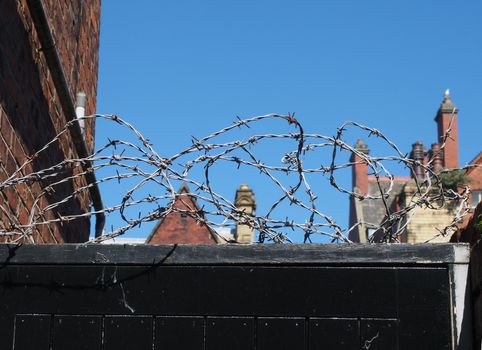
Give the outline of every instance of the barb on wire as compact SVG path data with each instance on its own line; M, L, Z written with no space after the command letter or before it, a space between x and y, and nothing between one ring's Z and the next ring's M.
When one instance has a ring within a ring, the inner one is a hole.
M449 206L454 218L431 239L450 234L469 211L468 198L469 186L460 191L445 189L440 176L454 169L435 171L432 165L435 155L425 164L406 155L381 131L352 121L346 122L339 127L335 136L306 133L294 114L271 114L236 120L233 124L202 138L192 137L192 144L170 157L161 156L146 137L131 124L115 115L103 115L97 114L84 119L100 119L127 129L131 136L128 140L111 139L86 158L70 157L40 169L37 162L51 147L57 147L75 120L67 124L58 135L19 166L0 183L0 191L7 200L0 200L1 234L5 240L13 242L35 242L35 236L46 231L56 240L54 226L66 231L72 225L99 213L82 208L80 198L86 198L90 184L82 180L85 174L93 170L97 175L97 185L104 186L109 183L121 184L123 191L118 201L102 210L107 216L119 214L121 224L106 231L95 242L114 238L147 222L160 220L174 211L182 212L214 228L229 226L237 222L252 226L258 232L259 242L293 242L292 232L300 232L305 242L311 242L314 235L328 236L331 241L350 242L350 233L365 225L378 233L378 241L401 242L411 220L419 210L445 210ZM217 190L216 166L233 165L235 169L254 169L265 183L272 187L270 198L262 198L267 211L250 215L241 210L228 198ZM356 222L346 229L320 209L325 188L320 185L322 177L328 177L331 187L355 201L377 201L382 204L383 213L381 222ZM412 178L413 191L405 198L405 205L395 208L389 201L394 192L395 178L386 164L399 164L413 174L424 174ZM379 189L374 193L362 193L343 184L339 174L359 164L365 164ZM392 156L372 156L349 144L347 134L352 131L365 133L383 143L392 152ZM185 183L195 190L192 195L204 210L180 209L172 206L180 183ZM252 131L261 123L278 123L289 130L283 133L255 133L246 138L238 139L235 132L241 129ZM8 200L20 187L29 188L34 200L27 203L27 213L18 216L19 210ZM279 155L280 162L266 162L255 150L282 141L288 150ZM91 168L84 171L80 164L92 164ZM445 136L440 149L444 148L449 132ZM321 156L317 158L323 150L327 161ZM476 165L467 165L463 170ZM292 218L286 213L295 213Z

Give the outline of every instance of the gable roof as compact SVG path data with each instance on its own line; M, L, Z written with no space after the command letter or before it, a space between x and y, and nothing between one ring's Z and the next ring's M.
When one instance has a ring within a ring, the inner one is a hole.
M195 198L191 193L187 185L183 183L172 202L172 211L159 220L146 240L145 244L217 244L221 238L204 222L199 222L192 216L188 213L196 213L203 218L203 212L199 207Z
M480 152L479 152L477 156L468 163L470 165L482 165L482 151ZM476 167L471 167L466 170L466 174L468 175L476 169L478 168Z

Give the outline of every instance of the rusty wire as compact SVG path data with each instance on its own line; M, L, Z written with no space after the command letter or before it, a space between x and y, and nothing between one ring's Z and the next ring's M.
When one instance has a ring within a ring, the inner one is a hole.
M330 185L349 199L382 201L385 208L385 217L381 223L368 223L383 233L383 242L399 242L417 208L440 210L450 205L454 207L452 223L439 230L438 236L448 236L469 212L468 197L471 188L466 187L460 192L443 188L440 175L454 169L445 169L436 174L431 168L433 158L424 164L410 158L379 130L350 121L343 123L338 129L335 136L305 133L303 127L293 115L271 114L244 119L239 118L231 125L200 139L193 138L191 145L170 157L161 156L145 136L132 125L115 115L103 115L97 114L84 119L103 119L127 129L131 136L129 140L111 139L86 159L70 158L44 169L33 171L32 162L51 147L57 147L58 140L67 134L72 121L66 125L58 135L33 155L5 180L0 183L0 191L24 184L40 183L42 187L30 209L27 222L22 222L8 209L8 203L0 203L0 211L3 215L1 234L13 242L34 241L33 236L36 227L67 223L97 215L95 211L60 213L57 209L83 193L87 193L90 185L81 183L71 193L53 201L49 195L62 185L84 176L86 171L94 171L98 176L98 186L112 181L128 183L120 197L118 203L103 209L105 215L119 214L123 223L120 227L105 228L103 235L91 242L99 242L116 237L146 222L156 221L175 211L180 211L215 229L239 223L251 226L258 232L259 242L292 242L290 231L302 232L305 242L310 242L313 235L327 235L332 241L349 242L349 233L366 222L359 222L344 229L331 217L316 207L322 193L315 193L309 179L311 175L318 174L328 177ZM272 185L280 195L275 198L263 198L263 201L272 200L266 213L249 215L235 206L233 202L214 190L211 171L213 166L222 162L255 170ZM338 171L350 169L357 163L348 160L351 153L358 156L358 163L366 163L371 174L379 181L389 181L389 186L381 189L378 195L361 194L336 182ZM422 167L425 175L422 179L414 179L417 190L405 207L393 210L386 201L393 191L394 177L385 162L397 162L414 174L414 167ZM346 132L355 129L384 143L393 152L392 156L376 156L365 154L345 141ZM265 164L254 151L255 145L274 140L294 143L291 150L280 155L280 164ZM242 128L249 128L263 121L271 123L280 123L289 130L284 133L254 134L246 138L222 141L218 138ZM187 183L192 190L192 194L203 211L183 210L173 207L178 183ZM328 151L331 161L317 167L305 166L306 154L315 155L320 150ZM301 220L292 219L284 212L280 214L278 209L287 203L304 213ZM152 205L147 213L131 216L132 209L147 204ZM154 186L156 192L137 196L147 185ZM194 168L202 169L202 176L191 176ZM78 170L81 163L93 165L88 170ZM295 181L288 185L283 182L287 175ZM450 133L450 127L443 140L442 150ZM48 205L42 204L48 196ZM476 165L468 165L463 170Z

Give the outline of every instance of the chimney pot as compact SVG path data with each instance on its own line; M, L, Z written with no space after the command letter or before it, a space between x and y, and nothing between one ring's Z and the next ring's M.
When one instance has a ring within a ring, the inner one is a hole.
M422 142L420 141L416 141L412 146L412 159L419 163L415 164L414 171L416 178L421 179L424 175L424 174L422 166L424 158L424 146Z

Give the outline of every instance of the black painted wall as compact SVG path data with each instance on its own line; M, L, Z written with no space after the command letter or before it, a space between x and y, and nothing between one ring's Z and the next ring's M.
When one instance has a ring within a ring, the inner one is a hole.
M451 349L454 336L450 276L450 265L454 258L452 249L417 250L412 247L387 253L377 252L364 260L360 250L353 248L351 259L349 250L332 246L205 247L173 246L66 246L24 246L19 248L0 246L0 257L5 262L0 270L0 305L1 349L137 349L187 349L192 350L249 349Z

